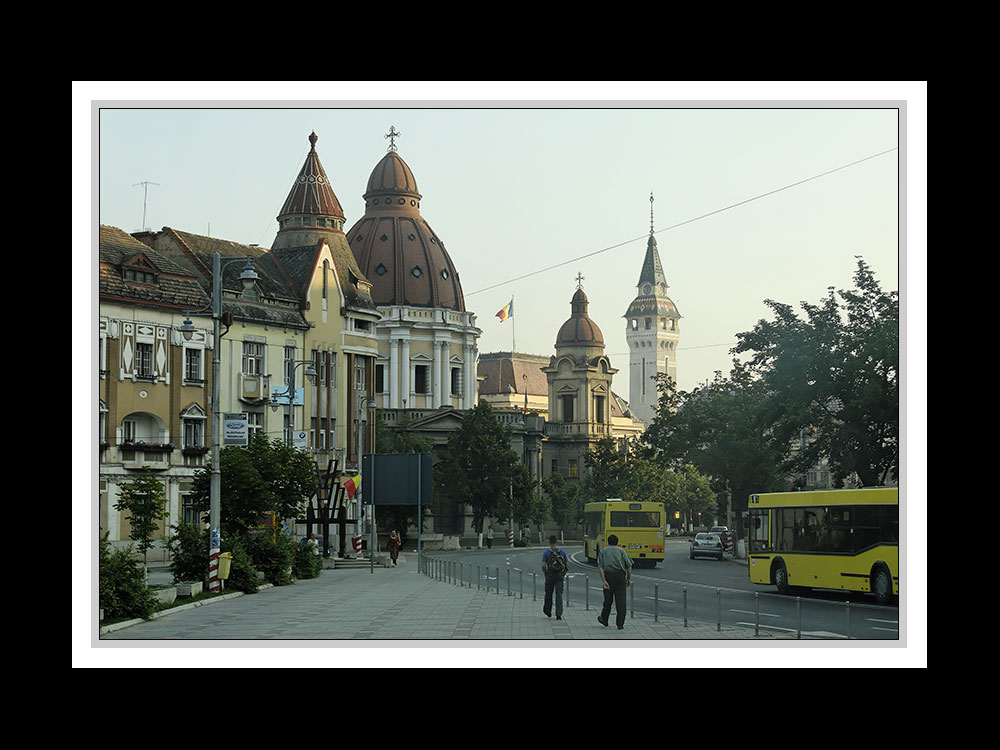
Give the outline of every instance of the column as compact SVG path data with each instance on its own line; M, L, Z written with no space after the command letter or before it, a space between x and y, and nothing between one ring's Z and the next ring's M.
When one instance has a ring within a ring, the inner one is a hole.
M409 339L404 337L401 341L401 346L402 352L400 360L400 390L401 408L413 407L410 391L410 367Z
M444 341L441 346L442 352L441 391L442 395L441 399L442 405L452 405L451 390L451 376L450 353L450 341Z
M441 406L441 348L440 343L435 339L432 343L433 351L433 364L431 372L432 407L436 409Z
M399 386L399 354L398 349L399 341L393 336L390 340L390 369L388 382L389 394L389 407L396 410L400 407Z

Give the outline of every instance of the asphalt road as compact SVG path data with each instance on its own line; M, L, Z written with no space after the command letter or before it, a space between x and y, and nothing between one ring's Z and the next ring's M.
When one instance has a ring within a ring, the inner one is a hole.
M664 561L652 569L633 569L633 589L630 593L630 607L637 617L653 617L656 612L665 617L687 618L692 622L758 627L763 632L800 634L805 639L840 639L895 640L899 638L899 606L878 606L869 595L819 590L801 592L799 598L778 594L773 586L759 586L749 582L745 561L735 561L728 557L722 561L709 558L689 559L689 541L677 539L667 541ZM460 562L463 580L494 588L499 584L503 592L509 587L526 598L536 595L540 605L545 588L540 566L543 547L510 548L495 541L493 549L431 552L432 556ZM589 609L599 611L603 602L603 592L597 567L586 562L581 546L566 546L571 561L567 587L569 600L574 607L586 605L589 592Z

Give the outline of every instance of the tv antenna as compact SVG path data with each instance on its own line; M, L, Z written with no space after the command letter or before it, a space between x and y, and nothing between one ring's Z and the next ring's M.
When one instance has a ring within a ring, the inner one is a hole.
M146 227L146 202L149 185L161 186L157 183L149 181L144 181L139 183L133 184L133 187L143 186L144 190L143 215L142 226L141 231L148 231L148 227Z

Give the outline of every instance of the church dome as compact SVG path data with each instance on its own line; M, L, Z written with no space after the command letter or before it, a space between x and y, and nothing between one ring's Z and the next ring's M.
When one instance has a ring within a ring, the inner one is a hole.
M578 288L571 301L571 317L565 321L558 332L555 344L556 347L567 346L604 347L603 335L599 327L589 317L587 312L589 303L587 297L582 288Z
M443 243L420 213L420 196L412 171L395 150L391 150L376 165L369 178L365 193L365 214L346 234L351 249L364 275L373 284L372 299L379 306L406 305L466 311L458 273Z

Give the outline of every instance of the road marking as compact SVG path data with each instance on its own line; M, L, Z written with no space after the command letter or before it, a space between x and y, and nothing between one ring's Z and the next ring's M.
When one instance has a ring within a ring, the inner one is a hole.
M730 609L729 611L734 613L751 615L755 614L755 612L742 610ZM780 618L781 615L769 613L760 612L759 615L767 617L771 617Z
M864 618L867 620L865 621L898 625L898 620L887 620L871 618Z
M876 630L899 633L898 628L886 628L874 626L873 625L871 629Z
M661 596L658 600L658 601L668 603L677 603L676 600L667 599L662 597ZM647 599L656 601L657 599L655 597L649 596L644 597Z

